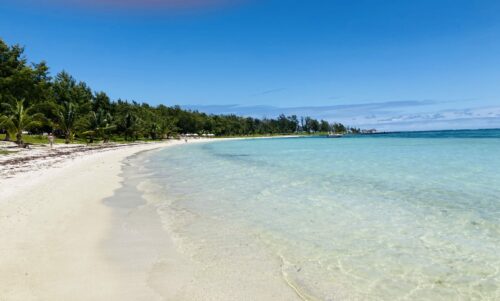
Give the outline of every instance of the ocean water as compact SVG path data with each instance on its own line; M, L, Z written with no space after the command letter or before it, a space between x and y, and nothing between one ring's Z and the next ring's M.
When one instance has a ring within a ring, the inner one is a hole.
M260 265L268 265L269 273L281 278L303 300L500 300L500 130L450 132L402 133L339 138L304 138L238 140L184 145L149 154L141 162L142 190L157 196L156 205L164 223L180 249L212 273L232 275L251 273ZM256 250L275 260L264 261Z

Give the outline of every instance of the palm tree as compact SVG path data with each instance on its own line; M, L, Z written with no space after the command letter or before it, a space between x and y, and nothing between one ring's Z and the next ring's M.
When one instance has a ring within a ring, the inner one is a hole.
M6 130L6 134L4 140L5 141L10 141L11 132L12 130L11 123L11 119L10 117L5 115L1 115L0 118L0 129L5 130Z
M23 146L23 142L22 137L24 131L31 128L36 126L40 126L44 117L43 113L32 113L33 107L26 108L24 104L25 99L15 100L15 105L8 103L1 103L4 108L4 114L0 118L0 125L6 128L8 132L14 133L16 137L16 142L19 146Z
M123 129L125 140L129 140L130 137L132 140L137 138L137 134L140 128L140 119L135 115L128 112L125 116L123 120L121 125Z
M166 136L167 139L179 129L175 126L175 121L171 118L165 118L161 120L160 125L160 129L163 139L163 136Z
M156 122L152 122L149 127L149 133L152 140L155 140L161 138L163 133L162 132L162 128L159 123L155 121Z
M1 104L2 104L0 108L0 130L4 131L5 129L6 133L5 137L3 141L10 141L11 139L11 131L12 129L10 127L11 123L10 122L10 118L6 115L4 115L5 106L3 103L3 99L4 99L1 94L0 97L0 101L2 101ZM2 42L0 39L0 47Z
M102 137L105 143L109 141L109 137L107 134L108 131L116 127L112 124L113 119L110 113L106 113L104 110L100 109L96 112L93 111L90 113L88 125L88 130L81 134L89 136L89 142L92 143L96 137Z
M59 106L56 113L58 120L58 126L63 132L65 136L65 144L69 144L73 138L73 135L75 130L77 118L78 106L76 103L69 101L64 101L61 106Z

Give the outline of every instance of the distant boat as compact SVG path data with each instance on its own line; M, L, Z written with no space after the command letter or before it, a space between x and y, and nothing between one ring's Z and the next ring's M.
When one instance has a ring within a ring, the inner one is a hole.
M328 138L341 138L345 135L341 134L336 134L330 133L332 134L328 134L327 137Z

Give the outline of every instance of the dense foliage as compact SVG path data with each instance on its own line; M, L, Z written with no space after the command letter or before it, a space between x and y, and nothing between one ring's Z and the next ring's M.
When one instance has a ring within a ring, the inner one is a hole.
M183 110L178 106L169 107L164 105L152 106L146 103L122 100L111 101L105 92L94 92L86 83L78 81L65 71L61 72L54 77L50 76L49 69L45 62L37 63L29 63L23 54L24 49L17 45L10 46L0 39L0 133L6 133L6 139L14 139L22 145L22 134L27 131L34 133L44 133L53 132L57 137L64 138L67 144L77 137L92 142L98 140L108 141L114 137L120 137L126 140L149 139L160 139L181 134L193 133L201 135L210 134L218 136L284 134L326 132L345 132L349 130L341 124L331 124L323 120L319 121L309 117L286 116L282 115L275 119L243 117L234 115L209 115L200 112Z

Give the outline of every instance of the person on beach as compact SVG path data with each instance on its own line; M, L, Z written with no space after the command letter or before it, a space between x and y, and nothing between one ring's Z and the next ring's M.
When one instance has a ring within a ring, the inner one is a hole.
M51 132L48 136L48 140L51 148L53 148L54 141L54 137L52 133Z

